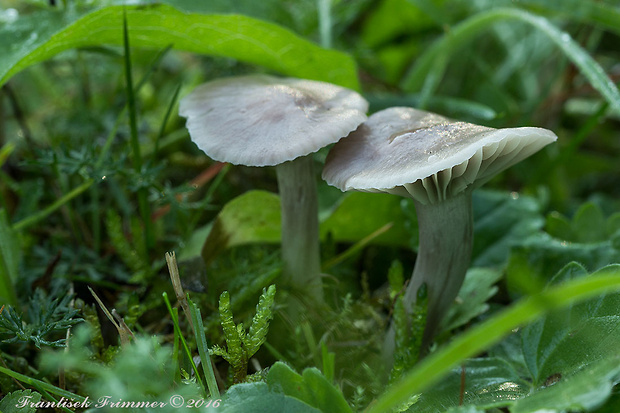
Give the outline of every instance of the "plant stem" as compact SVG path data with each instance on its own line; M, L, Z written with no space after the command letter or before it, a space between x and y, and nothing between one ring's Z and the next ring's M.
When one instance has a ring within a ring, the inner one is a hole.
M276 171L281 201L282 219L282 243L283 277L286 283L295 287L314 299L318 303L323 303L323 295L321 279L319 243L318 216L318 207L316 181L313 172L313 159L311 154L276 166Z
M422 342L421 353L425 353L433 339L445 314L456 297L461 287L470 262L473 238L473 220L471 190L436 204L424 205L414 200L419 226L419 234L420 244L411 281L405 293L404 300L406 309L410 311L412 303L416 301L417 289L426 282L428 295L428 314Z

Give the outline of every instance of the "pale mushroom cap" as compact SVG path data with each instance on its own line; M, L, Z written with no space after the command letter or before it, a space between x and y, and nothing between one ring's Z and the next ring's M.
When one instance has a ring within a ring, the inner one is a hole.
M389 192L412 197L423 204L436 203L463 191L481 185L499 172L524 159L558 138L554 133L545 129L532 127L495 129L462 122L455 122L439 115L410 108L394 107L375 113L354 132L334 146L328 155L322 177L329 183L345 191L352 189L371 192Z
M265 75L252 75L222 79L209 82L198 87L180 102L180 115L187 118L187 126L191 137L198 147L215 160L250 166L276 165L317 151L323 147L336 142L357 128L366 118L368 103L362 96L351 90L324 82L290 78L281 78Z

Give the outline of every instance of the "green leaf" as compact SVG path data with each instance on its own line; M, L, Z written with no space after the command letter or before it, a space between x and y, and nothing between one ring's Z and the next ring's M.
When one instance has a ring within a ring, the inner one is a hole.
M366 18L362 29L361 38L366 45L372 48L391 41L399 36L423 31L435 25L425 14L409 1L405 0L383 0L375 10Z
M484 267L500 265L506 262L509 256L510 250L514 245L519 244L542 228L544 222L541 212L542 206L536 198L515 193L484 190L477 190L473 192L474 225L474 244L472 254L472 265L478 267Z
M0 400L0 412L5 413L36 413L36 407L29 407L31 403L35 404L41 400L41 394L28 389L28 390L10 392ZM23 403L27 402L27 404Z
M258 413L320 413L321 411L312 407L300 400L278 392L271 390L267 384L263 382L257 382L255 383L242 383L231 387L226 394L217 407L210 406L205 412L218 413L245 413L249 412Z
M247 363L247 359L245 359L245 353L242 348L241 336L234 322L233 315L230 306L230 297L228 292L224 291L220 296L219 307L220 318L227 346L228 357L227 359L235 371L241 373L240 370L245 369Z
M318 408L321 412L338 413L343 412L352 413L341 392L335 387L315 368L308 368L303 371L302 376L298 374L285 364L277 361L270 369L267 378L267 383L272 390L295 398L301 400L311 406Z
M620 382L620 355L598 361L579 370L567 377L551 376L548 385L527 397L517 401L511 409L511 413L525 413L549 411L591 411L601 406L610 397L614 384Z
M575 214L572 221L572 225L576 237L573 241L585 243L602 241L607 239L606 221L602 211L596 204L589 202L582 205Z
M506 271L508 279L520 277L520 273L527 273L528 277L542 276L546 274L555 274L572 261L577 261L589 271L593 271L618 261L618 251L610 241L601 242L593 244L576 244L555 239L545 233L541 233L524 241L519 245L513 247Z
M541 388L550 377L559 375L563 377L570 375L584 366L597 360L620 356L620 317L617 312L620 307L620 294L616 293L598 297L594 299L572 305L560 311L551 313L542 319L524 328L522 332L523 348L526 363L530 371L534 385ZM583 277L587 274L584 268L574 263L568 265L553 278L552 285ZM589 276L593 277L614 271L620 272L620 265L612 265Z
M389 223L393 224L389 230L374 239L372 243L388 245L408 247L410 238L406 225L406 217L400 204L406 201L399 197L388 194L376 194L357 192L345 194L330 216L321 223L320 231L322 240L331 232L334 239L340 242L357 242L375 231Z
M504 360L497 358L480 358L465 361L465 391L463 401L464 405L484 410L495 406L506 405L516 399L525 397L530 389L529 383L520 377L511 365ZM442 381L422 394L412 410L418 413L435 413L446 412L459 405L459 398L461 390L461 382L462 368L458 366L450 371Z
M44 11L20 18L0 29L0 38L4 39L0 44L0 87L14 75L32 64L44 61L65 50L75 48L108 45L122 45L122 18L124 9L127 14L130 41L133 47L162 48L172 44L175 49L202 54L227 57L263 66L289 76L326 81L355 89L359 88L354 61L347 55L337 51L323 49L277 25L241 15L206 15L181 12L170 6L162 4L152 4L147 6L109 6L81 15L70 12Z
M433 353L423 360L397 383L390 388L368 409L368 413L382 413L400 405L416 394L426 391L467 358L479 353L495 344L517 327L532 321L549 311L558 310L582 301L607 293L620 290L620 266L611 266L592 275L563 283L533 296L522 299L504 310L452 340L449 344Z
M235 246L258 242L267 242L276 243L281 241L281 222L280 201L277 195L264 191L255 190L249 191L227 203L219 213L207 238L203 248L203 257L208 264L215 256L225 249Z
M259 299L259 302L256 307L256 313L253 318L251 323L246 341L244 342L247 358L251 358L265 341L269 328L270 320L274 317L272 313L276 291L276 285L271 285L268 289L264 290Z
M496 293L498 289L494 284L503 276L502 272L491 268L470 268L466 274L463 285L460 290L456 301L451 307L443 322L443 329L447 331L464 325L474 318L488 310L488 306L487 301Z

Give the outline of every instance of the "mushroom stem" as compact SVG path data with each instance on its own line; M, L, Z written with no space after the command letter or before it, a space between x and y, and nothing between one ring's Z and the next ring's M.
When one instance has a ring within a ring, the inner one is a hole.
M471 191L466 191L436 204L425 205L415 201L419 230L419 247L412 278L404 296L405 306L409 309L416 299L418 288L426 282L427 287L428 301L428 314L422 342L421 355L425 354L439 328L440 324L457 295L462 285L465 275L470 263L473 239L473 220Z
M283 276L286 283L302 291L318 303L323 303L323 293L320 275L320 255L317 190L315 177L313 171L313 159L311 154L280 164L276 166L276 171L281 202Z

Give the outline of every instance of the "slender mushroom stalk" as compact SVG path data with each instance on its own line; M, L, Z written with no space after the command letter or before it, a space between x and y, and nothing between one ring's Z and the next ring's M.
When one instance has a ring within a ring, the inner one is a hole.
M264 75L252 75L215 80L202 85L180 101L180 114L188 119L187 126L191 137L198 147L214 160L249 166L276 166L276 170L282 206L282 250L284 283L320 305L324 301L321 283L316 185L311 154L328 145L336 142L354 130L365 120L368 102L355 92L329 83L291 78L280 78Z
M405 306L409 311L416 298L419 287L426 283L428 298L428 315L420 353L425 354L439 328L443 318L457 295L469 266L473 239L472 208L471 194L473 189L480 186L496 174L536 152L558 138L550 131L539 128L494 129L462 122L455 122L438 115L410 108L396 107L375 113L353 133L336 144L329 153L323 173L323 179L344 191L352 189L370 192L386 192L413 198L417 213L420 243L412 278L404 297ZM393 328L388 334L386 353L393 354Z
M405 293L404 302L409 303L415 302L418 289L422 284L426 283L429 304L427 321L421 348L425 349L432 340L440 323L459 291L470 262L473 243L473 220L471 191L465 191L437 205L426 205L414 200L419 226L419 246L412 277Z
M320 278L317 276L320 272L318 208L317 194L312 155L308 155L280 164L276 166L277 181L281 200L282 249L283 271L285 278L291 285L300 286L318 301L323 302L323 292Z

